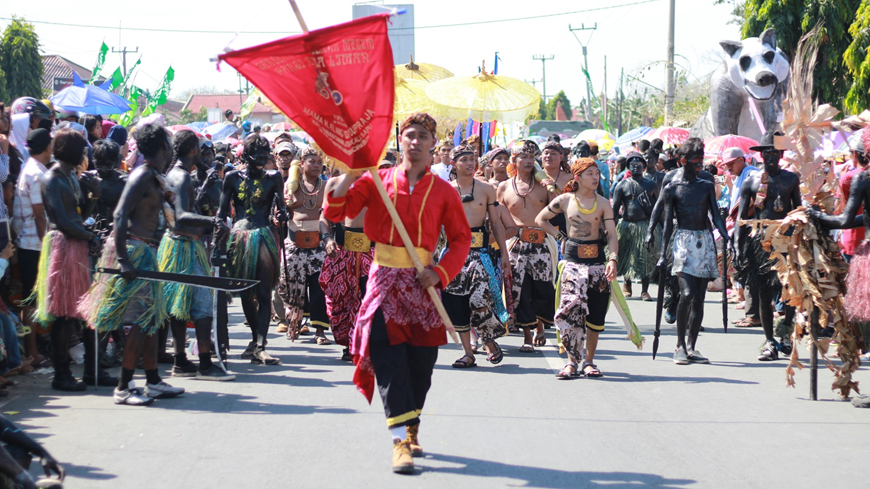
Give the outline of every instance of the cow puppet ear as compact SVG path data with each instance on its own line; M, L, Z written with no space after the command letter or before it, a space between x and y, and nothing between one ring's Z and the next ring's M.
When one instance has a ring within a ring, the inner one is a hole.
M738 51L743 47L742 43L738 41L720 41L720 45L727 54L732 57Z
M771 28L764 31L759 37L762 43L775 50L776 48L776 35L774 30L775 29Z

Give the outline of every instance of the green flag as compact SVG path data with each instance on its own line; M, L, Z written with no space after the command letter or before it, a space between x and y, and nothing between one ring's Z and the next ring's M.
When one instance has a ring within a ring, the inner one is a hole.
M166 103L168 99L168 94L170 90L171 83L174 79L175 74L174 69L170 66L167 71L160 86L149 99L148 107L143 111L142 115L143 117L149 115L155 111L157 107Z
M121 89L125 88L127 84L131 82L132 78L131 78L133 73L135 69L141 62L141 55L140 57L127 72L119 86Z
M255 106L259 101L259 90L255 89L251 93L246 99L243 103L240 108L239 117L242 119L246 119L252 112Z
M97 60L95 65L93 69L89 84L94 84L105 62L106 56L110 48L103 42L99 52Z
M124 80L123 74L119 66L113 73L111 77L111 83L108 89L110 92L121 86Z
M139 88L132 85L129 98L131 110L119 116L117 120L120 125L128 126L132 123L136 116L138 111L138 100L141 94Z

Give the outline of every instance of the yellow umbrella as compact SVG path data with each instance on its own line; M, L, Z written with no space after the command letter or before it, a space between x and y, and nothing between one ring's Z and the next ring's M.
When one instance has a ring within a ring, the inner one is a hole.
M523 122L539 108L540 94L534 87L520 80L504 76L488 74L483 66L480 73L474 76L457 77L449 78L433 83L426 88L426 93L431 101L432 111L436 114L460 120L469 118L479 122L495 121L506 124L516 121Z
M435 65L424 63L415 64L412 55L408 64L400 65L395 66L396 75L405 79L418 80L430 83L455 76L447 69Z
M397 75L395 77L395 88L394 119L398 121L416 112L428 112L430 109L430 101L426 94L425 90L428 83L422 80L404 79Z

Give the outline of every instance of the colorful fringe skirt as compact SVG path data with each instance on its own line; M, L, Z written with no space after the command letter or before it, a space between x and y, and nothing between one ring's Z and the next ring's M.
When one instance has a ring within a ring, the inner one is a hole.
M36 297L36 309L33 317L34 321L44 326L50 325L58 317L85 319L78 311L78 303L87 292L91 284L89 255L87 241L69 238L61 232L54 230L47 233L43 239L38 268L38 274L33 293Z
M163 238L160 244L157 255L159 270L162 272L192 275L200 275L207 274L210 269L210 265L204 244L201 240L167 233ZM200 289L193 286L175 283L163 283L162 290L168 313L175 318L186 321L193 319L190 312L194 302L195 289Z
M232 229L228 244L228 262L229 273L231 277L244 279L257 280L257 269L259 258L259 252L261 245L265 245L275 267L280 266L277 236L275 228L271 226L266 226L254 229ZM279 273L274 273L271 287L274 288L278 283Z

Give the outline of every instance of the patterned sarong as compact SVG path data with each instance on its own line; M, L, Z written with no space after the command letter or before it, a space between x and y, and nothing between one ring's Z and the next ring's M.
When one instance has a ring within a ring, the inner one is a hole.
M673 260L672 275L683 273L694 277L712 279L719 277L719 272L717 266L716 249L711 232L707 230L693 230L677 229L673 235Z
M508 319L508 314L504 307L499 281L489 254L486 249L471 249L461 271L443 291L456 296L469 296L469 303L471 311L470 322L454 325L458 331L462 331L461 326L465 325L476 328L481 339L485 344L507 334L504 324Z
M345 346L350 346L350 336L354 326L363 296L360 286L361 279L368 276L373 257L373 253L354 252L339 248L336 252L334 257L325 257L319 280L322 289L326 297L327 311L329 316L330 326L336 343Z
M562 344L571 356L581 361L585 360L585 350L586 328L589 327L599 331L603 330L604 320L610 300L610 285L605 276L605 264L588 265L565 261L560 269L559 294L557 295L558 305L554 323L560 334Z
M88 254L88 245L86 241L69 238L60 231L55 230L47 232L43 239L38 268L38 274L33 293L36 297L36 309L33 316L34 321L44 326L49 326L58 317L85 319L78 309L78 303L87 292L91 284L90 269L90 262Z
M286 262L281 264L280 271L280 280L278 286L278 293L284 303L286 319L291 326L298 324L303 319L303 312L308 296L308 278L321 272L325 256L325 247L323 241L315 248L299 248L291 238L285 239Z

